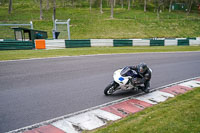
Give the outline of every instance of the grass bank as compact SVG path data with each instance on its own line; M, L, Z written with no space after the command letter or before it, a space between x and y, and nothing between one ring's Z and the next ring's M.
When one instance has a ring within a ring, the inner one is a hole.
M193 12L188 15L184 12L178 11L169 13L167 9L164 12L160 13L160 17L158 19L155 11L149 10L145 13L142 9L135 8L131 8L131 10L127 10L126 8L118 8L120 7L114 9L114 19L110 19L110 8L103 8L103 14L101 14L98 8L92 8L92 12L87 8L77 8L58 6L56 10L56 18L60 20L66 20L70 18L71 20L70 28L71 32L71 39L101 39L112 38L110 39L141 38L163 37L167 38L186 37L196 37L200 36L200 20L198 12ZM14 8L12 13L8 15L8 5L0 6L0 23L28 23L33 20L34 29L43 30L47 31L49 38L52 38L53 21L52 20L53 9L52 8L48 10L44 8L43 12L44 16L43 20L39 20L40 12L39 7L31 0L24 1L19 1L13 4ZM7 39L14 38L13 31L8 27L0 27L0 39ZM58 30L65 31L60 34L60 38L67 38L67 32L66 26L57 26Z
M200 51L200 46L157 46L149 47L151 46L143 47L138 47L134 46L136 47L97 47L79 48L68 48L64 49L46 50L10 50L0 51L0 60L15 60L20 59L39 58L51 57L66 56L74 56L83 55L102 54L123 53L133 53L152 52L167 52L186 51Z
M200 99L200 88L199 88L194 89L194 90L182 95L180 95L165 102L146 109L141 112L131 115L124 119L120 121L114 123L104 128L91 132L94 133L199 133L200 131L200 103L199 105Z

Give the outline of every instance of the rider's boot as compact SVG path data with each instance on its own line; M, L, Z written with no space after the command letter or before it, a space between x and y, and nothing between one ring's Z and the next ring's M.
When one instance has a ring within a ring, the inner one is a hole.
M143 84L145 85L143 89L142 89L145 93L149 93L150 91L150 81L147 81Z

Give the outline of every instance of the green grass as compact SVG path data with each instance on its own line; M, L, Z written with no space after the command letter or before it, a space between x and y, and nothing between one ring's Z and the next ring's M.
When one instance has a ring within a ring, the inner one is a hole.
M0 51L0 60L15 60L20 59L39 58L51 57L64 56L72 56L83 55L102 54L123 53L132 53L151 52L166 52L185 51L200 51L200 46L155 46L149 47L151 46L143 47L138 47L134 46L136 47L97 47L79 48L71 48L52 50L8 50Z
M169 14L167 10L160 14L160 19L157 19L156 13L152 11L145 13L141 9L135 8L130 10L119 8L119 7L114 9L114 19L110 19L110 8L103 8L104 13L100 14L99 8L92 8L92 11L90 13L89 8L81 8L63 7L58 4L56 12L56 18L58 19L65 20L69 18L71 19L71 26L70 24L71 32L71 39L76 39L109 38L117 39L124 38L141 38L164 37L168 38L183 37L196 37L200 36L200 21L198 12L189 14L188 17L185 12L173 12ZM7 7L9 5L0 6L0 23L29 23L29 21L33 21L34 27L35 29L44 30L48 32L49 38L52 38L52 31L53 27L52 16L52 8L48 11L44 8L44 20L39 20L39 7L32 0L28 0L24 2L13 3L13 13L9 15ZM6 28L0 26L0 32L1 38L13 38L13 31L6 31ZM61 37L67 38L67 35Z
M182 95L180 95L165 102L146 109L138 113L129 116L120 121L114 123L110 125L105 128L102 128L96 131L93 131L93 133L200 133L200 88L199 88L194 89L194 90Z

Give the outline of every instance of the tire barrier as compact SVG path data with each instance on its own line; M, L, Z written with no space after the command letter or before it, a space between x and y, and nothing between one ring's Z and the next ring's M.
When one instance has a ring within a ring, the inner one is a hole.
M9 40L2 40L4 41L0 41L0 50L21 50L34 49L34 46L32 42L30 41L23 41Z
M85 47L106 46L111 46L115 47L126 46L187 46L200 45L200 39L198 38L176 38L174 39L99 39L81 40L65 40L65 42L66 48Z
M49 40L45 40L45 42L43 44L43 48L50 49L57 49L70 48L89 47L106 47L111 46L111 47L130 46L191 46L200 45L200 37L196 37L198 38L176 38L172 39L164 38L144 39L90 39L70 40L59 39ZM23 49L34 49L36 44L31 43L33 42L26 41L6 40L0 39L0 50L7 50L14 49L12 50ZM38 42L37 38L34 42Z

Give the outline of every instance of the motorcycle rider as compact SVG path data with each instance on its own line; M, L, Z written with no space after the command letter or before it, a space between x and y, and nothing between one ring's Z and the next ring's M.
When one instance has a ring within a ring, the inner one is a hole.
M140 83L144 83L144 88L141 89L146 93L149 93L150 88L151 72L150 68L148 67L146 63L141 63L138 65L134 66L130 66L131 71L132 70L135 70L138 74L139 76L137 80L133 78L132 80L132 84L137 83L135 82Z

